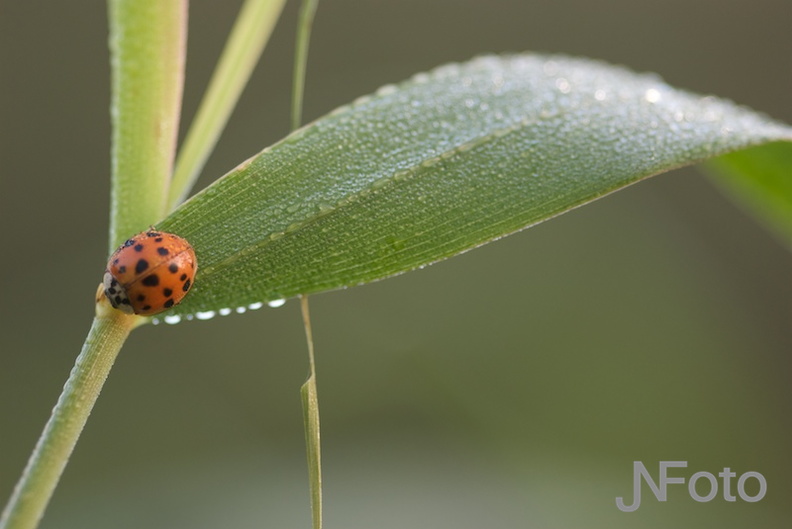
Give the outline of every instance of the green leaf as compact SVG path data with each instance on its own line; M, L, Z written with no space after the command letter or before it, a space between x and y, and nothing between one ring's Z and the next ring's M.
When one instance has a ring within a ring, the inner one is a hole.
M109 245L110 252L131 235L146 228L167 213L166 204L176 146L184 73L187 9L186 0L109 0L110 37L112 81L111 115L113 124L111 205Z
M708 162L705 167L735 200L742 203L752 212L783 238L788 246L792 247L792 143L772 143L744 151L735 152Z
M769 141L792 140L792 128L725 101L675 90L653 75L640 75L599 62L558 56L518 55L480 58L467 63L445 66L396 86L388 86L301 129L248 160L183 205L157 226L184 236L194 245L200 263L193 292L171 313L184 314L230 308L373 281L432 263L547 219L651 175Z

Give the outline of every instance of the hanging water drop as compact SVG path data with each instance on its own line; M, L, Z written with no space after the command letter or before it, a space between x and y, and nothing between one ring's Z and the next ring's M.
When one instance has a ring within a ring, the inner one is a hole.
M652 103L656 103L660 101L662 97L662 95L660 91L654 88L649 88L651 89L646 90L644 97L647 102Z

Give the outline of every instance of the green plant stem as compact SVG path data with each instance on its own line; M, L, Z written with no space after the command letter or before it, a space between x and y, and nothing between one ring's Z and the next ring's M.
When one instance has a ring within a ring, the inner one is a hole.
M113 128L111 159L112 176L109 245L110 252L129 237L161 219L167 212L166 206L175 153L181 107L187 28L187 0L108 0L112 83L111 115Z
M169 209L173 209L184 200L192 187L228 120L269 38L282 10L285 0L247 0L241 9L196 115L178 155L168 201Z
M137 324L140 318L127 316L119 311L110 309L97 314L84 345L38 442L0 520L0 529L34 529L39 523L111 368L120 349L132 328Z

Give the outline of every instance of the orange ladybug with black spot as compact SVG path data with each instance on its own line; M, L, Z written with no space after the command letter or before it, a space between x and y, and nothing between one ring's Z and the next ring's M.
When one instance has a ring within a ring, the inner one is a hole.
M192 286L197 268L195 253L191 245L183 238L171 233L150 229L134 236L126 241L110 256L103 280L104 292L112 306L128 314L151 315L164 311L180 303Z

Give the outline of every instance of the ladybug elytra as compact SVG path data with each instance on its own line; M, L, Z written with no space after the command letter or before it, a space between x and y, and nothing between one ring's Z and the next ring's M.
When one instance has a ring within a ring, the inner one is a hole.
M195 253L192 247L185 239L170 233L150 229L136 235L125 242L110 256L103 280L104 292L113 307L129 314L150 315L164 311L180 303L192 286L197 268Z

